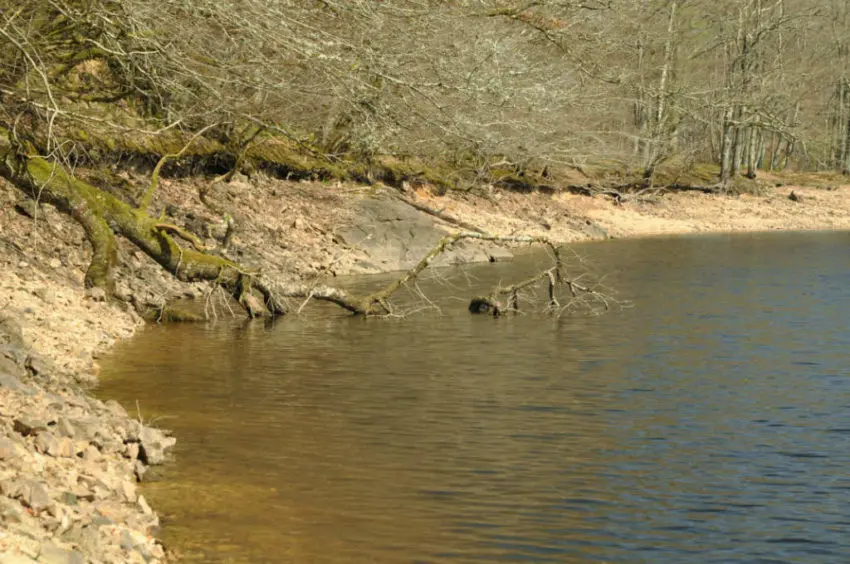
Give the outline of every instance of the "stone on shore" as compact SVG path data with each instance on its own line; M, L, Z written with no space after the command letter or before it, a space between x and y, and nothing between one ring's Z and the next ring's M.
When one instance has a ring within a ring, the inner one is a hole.
M175 440L159 430L149 428L132 419L120 405L91 398L77 385L78 377L60 371L52 362L26 351L19 323L10 315L0 314L0 563L33 563L70 564L128 562L160 562L164 556L164 549L151 535L159 529L159 519L136 489L136 480L144 473L147 462L161 463Z

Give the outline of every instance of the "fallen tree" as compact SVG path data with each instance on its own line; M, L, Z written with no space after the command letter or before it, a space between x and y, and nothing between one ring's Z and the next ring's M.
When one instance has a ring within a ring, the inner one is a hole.
M495 316L518 308L518 295L521 290L541 280L548 280L550 306L557 305L556 288L562 285L575 292L593 293L593 290L565 277L560 248L552 241L544 237L492 235L479 231L462 231L445 236L411 269L385 286L367 296L354 296L339 288L319 284L293 283L269 279L260 269L247 267L204 247L196 235L148 214L152 189L142 201L142 205L135 207L76 177L59 163L39 155L31 144L21 143L8 131L0 129L0 175L37 201L48 202L77 221L83 228L92 248L92 256L85 278L86 287L101 288L107 296L112 295L117 254L116 234L128 240L178 279L185 282L210 281L224 289L251 317L284 315L289 312L288 299L328 301L356 315L365 316L392 315L394 310L390 300L397 291L411 283L441 254L464 239L504 243L540 244L549 247L555 265L528 280L494 291L490 296L473 300L479 306L469 311L491 311ZM510 303L504 307L498 300L499 295L507 295Z

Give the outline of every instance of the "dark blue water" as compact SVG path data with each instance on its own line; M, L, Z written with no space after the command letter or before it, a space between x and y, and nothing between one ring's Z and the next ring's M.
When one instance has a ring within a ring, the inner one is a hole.
M391 322L315 315L266 326L262 323L160 328L143 333L106 363L104 392L163 420L180 438L177 458L145 492L166 516L165 538L189 560L241 562L850 562L850 234L780 234L616 241L576 247L621 300L635 307L591 317L528 315L496 320L466 314L464 297L532 271L541 258L528 258L511 265L484 265L446 274L450 280L422 284L443 310Z

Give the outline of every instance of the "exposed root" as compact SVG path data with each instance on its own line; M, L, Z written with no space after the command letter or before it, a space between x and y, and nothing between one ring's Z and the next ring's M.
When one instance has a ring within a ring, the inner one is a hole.
M179 227L150 217L144 209L136 209L106 192L74 177L60 166L39 156L23 155L14 149L8 136L0 136L0 174L33 196L38 195L75 219L83 226L94 248L93 258L86 280L89 285L100 287L111 294L111 273L115 260L115 234L123 236L181 281L212 281L235 299L250 317L279 316L289 312L288 299L302 300L299 310L312 300L327 301L359 316L378 316L395 315L390 298L401 288L411 283L440 255L461 240L472 239L491 242L541 244L548 246L554 259L554 266L529 279L507 287L496 289L490 296L474 300L469 309L481 310L486 304L495 314L519 308L519 291L541 280L549 279L549 306L554 309L559 306L555 297L555 286L564 283L562 275L563 263L558 245L545 237L503 236L467 231L445 236L411 269L384 287L367 296L353 296L338 288L313 284L281 284L262 277L259 270L249 269L229 259L209 253L197 236ZM573 281L565 281L571 291L592 292ZM498 296L508 296L508 307L501 306ZM180 246L176 238L188 241L192 248ZM163 308L159 315L164 318L168 312Z
M80 210L74 218L82 225L93 250L91 261L85 276L85 285L89 288L101 288L107 295L111 295L114 289L113 269L117 260L117 246L114 235L108 224L101 218L89 212Z
M183 229L176 225L162 222L157 222L154 227L167 233L174 234L192 244L195 249L201 252L204 252L209 250L200 240L196 235Z

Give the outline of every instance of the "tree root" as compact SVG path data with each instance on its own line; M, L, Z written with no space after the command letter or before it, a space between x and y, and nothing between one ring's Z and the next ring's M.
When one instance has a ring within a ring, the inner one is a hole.
M252 270L228 259L209 253L196 236L178 227L150 217L144 208L137 209L107 193L73 176L62 167L39 156L27 155L14 146L8 135L0 129L0 175L32 196L49 202L78 221L83 227L93 247L92 261L86 276L87 285L100 287L110 295L112 290L112 272L116 257L116 234L126 238L178 279L185 282L213 281L237 301L250 317L285 315L290 311L286 300L296 298L303 301L318 300L332 303L356 315L365 316L393 315L390 298L401 288L411 282L441 254L461 240L470 239L494 242L535 243L549 246L556 265L530 279L505 288L497 288L489 297L477 298L478 310L487 304L496 315L505 310L496 299L499 295L507 295L514 311L518 309L519 291L544 278L549 280L550 305L556 305L555 287L565 282L571 290L591 291L562 278L563 263L558 246L546 237L500 236L477 232L460 232L445 236L412 268L397 279L368 296L353 296L340 289L321 285L277 283L262 276L259 270ZM189 242L193 248L182 248L173 235Z
M117 244L113 233L106 221L87 210L77 209L74 217L82 226L93 249L91 261L85 275L84 283L87 288L102 288L107 295L111 295L114 289L113 269L117 261Z
M196 235L183 229L176 225L162 222L157 222L155 225L156 228L168 233L172 233L192 244L195 249L202 252L209 250L200 240Z
M94 249L93 259L87 275L87 283L111 291L112 268L115 262L115 243L113 233L123 236L181 281L189 282L205 280L215 280L253 316L269 313L261 301L252 294L254 276L260 273L245 268L230 260L194 249L181 247L170 234L175 233L188 239L197 249L199 241L184 231L152 218L143 210L134 208L110 194L74 177L57 164L38 156L27 155L14 146L8 135L0 130L0 175L31 195L53 204L61 211L68 214L82 225Z

